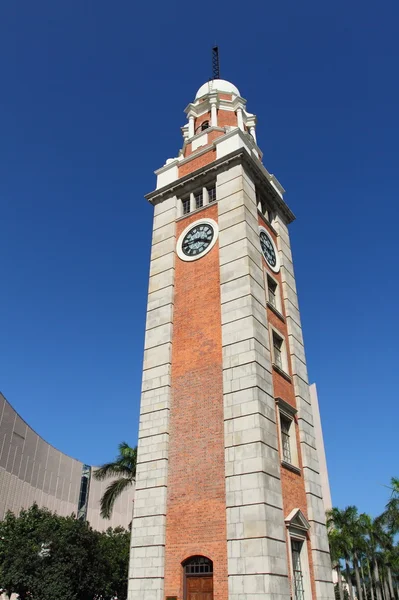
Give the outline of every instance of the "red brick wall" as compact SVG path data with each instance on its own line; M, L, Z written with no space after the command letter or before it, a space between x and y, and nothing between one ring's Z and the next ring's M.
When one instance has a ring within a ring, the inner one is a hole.
M177 596L178 600L183 600L183 570L181 564L186 558L197 554L206 556L214 562L214 600L228 600L227 579L226 503L225 490L223 390L219 260L219 251L217 243L210 252L201 259L191 262L185 262L176 257L172 366L172 400L171 404L165 568L165 595ZM206 216L217 221L217 206L213 205L177 223L177 237L189 223Z
M179 166L179 170L178 177L180 178L216 160L216 149L210 149L209 151L195 158L195 157L190 161Z
M235 112L222 110L218 110L218 125L219 127L230 126L237 126L237 117Z
M299 508L307 518L307 505L305 487L302 471L302 461L297 418L295 420L295 429L299 467L301 470L301 474L294 473L282 465L281 470L281 479L282 487L284 516L286 516L295 508ZM295 393L293 383L288 381L279 373L273 369L272 376L275 397L280 397L292 406L296 408L296 404ZM267 316L268 320L281 334L285 340L288 357L288 365L289 375L292 376L289 352L289 343L287 325L267 306ZM308 540L307 545L313 598L316 598L315 591L313 568L310 540ZM266 228L277 247L277 241L275 233L273 232L266 221L258 214L258 223ZM281 273L274 273L268 266L263 258L263 267L279 282L279 292L282 293L282 286ZM282 314L286 317L283 297L281 296ZM288 557L288 565L290 565L290 561ZM281 446L279 448L281 457Z

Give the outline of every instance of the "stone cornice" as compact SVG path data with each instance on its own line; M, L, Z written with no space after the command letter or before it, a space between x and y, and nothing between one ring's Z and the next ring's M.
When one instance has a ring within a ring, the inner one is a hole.
M271 183L273 176L268 173L261 163L251 156L246 149L241 147L236 150L189 174L176 180L165 186L145 195L145 197L150 203L155 204L163 200L166 195L179 194L179 190L188 183L211 173L216 174L235 164L243 164L246 169L250 172L254 179L256 184L262 187L266 193L269 200L283 215L288 224L295 220L295 216ZM179 160L179 165L183 162ZM209 151L210 146L206 147Z
M285 412L291 416L295 416L297 413L297 409L281 398L279 397L275 398L276 403L283 412Z

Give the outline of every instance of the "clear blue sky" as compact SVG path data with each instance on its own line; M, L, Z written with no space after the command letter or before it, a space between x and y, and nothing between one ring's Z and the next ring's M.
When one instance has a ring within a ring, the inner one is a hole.
M328 2L287 0L280 2L221 0L198 3L71 0L67 2L39 1L0 3L0 274L0 389L28 423L57 448L93 465L114 457L119 440L136 444L151 230L152 210L142 196L156 187L153 172L181 148L180 126L185 122L183 110L211 73L210 48L216 40L221 49L221 76L235 83L258 118L258 142L264 152L264 164L287 189L286 200L298 218L292 226L292 239L310 376L318 385L334 504L341 506L354 503L361 509L376 514L383 508L388 492L381 486L399 473L398 464L398 214L398 138L399 130L398 35L399 5L396 0Z

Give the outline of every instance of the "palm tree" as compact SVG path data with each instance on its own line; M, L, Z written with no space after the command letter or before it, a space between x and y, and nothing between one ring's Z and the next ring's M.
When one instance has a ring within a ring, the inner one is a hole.
M329 528L328 531L328 537L332 567L336 570L337 576L339 595L340 600L344 600L344 591L342 582L342 578L340 560L342 557L344 552L343 551L342 542L341 538L340 533L337 529Z
M386 505L385 510L383 514L383 518L384 522L392 533L399 533L399 478L391 478L391 495L389 500Z
M350 600L354 600L354 595L352 583L350 563L353 546L353 540L350 526L353 521L353 514L358 512L356 508L351 506L343 510L335 507L328 511L327 512L327 527L330 531L332 529L337 531L339 537L342 556L345 562L346 579L349 591Z
M136 475L137 447L132 448L125 441L118 445L119 454L113 462L106 463L99 467L94 473L94 479L102 481L110 477L117 477L107 487L100 501L101 515L103 518L110 519L115 502L122 492L134 483Z
M397 548L394 544L394 535L388 531L382 531L380 534L380 544L381 548L380 557L385 573L385 581L388 594L384 594L392 600L395 600L395 596L392 571L395 567L397 559Z
M380 516L373 520L369 515L363 513L360 517L361 517L363 527L368 536L368 545L369 549L368 551L373 567L373 576L375 584L377 600L383 600L382 593L382 588L378 563L378 549L381 544L384 534L382 526L382 520Z

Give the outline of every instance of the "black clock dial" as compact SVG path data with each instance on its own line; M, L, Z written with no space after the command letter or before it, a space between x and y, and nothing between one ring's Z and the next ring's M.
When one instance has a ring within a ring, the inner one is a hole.
M209 223L203 223L193 227L185 236L182 243L182 251L186 256L191 257L197 256L205 251L213 240L214 234L214 229Z
M260 242L262 251L265 258L268 263L271 267L275 267L277 262L276 256L275 252L274 247L268 235L264 231L260 231Z

